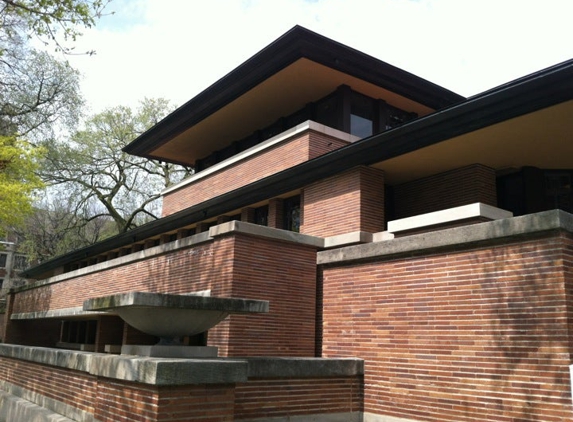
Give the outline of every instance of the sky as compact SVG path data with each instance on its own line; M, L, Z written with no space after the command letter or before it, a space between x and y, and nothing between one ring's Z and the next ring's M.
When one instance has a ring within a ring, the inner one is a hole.
M170 100L174 106L180 106L296 25L300 25L465 96L471 96L530 73L573 58L573 0L128 0L112 0L106 9L107 13L94 28L86 30L76 44L76 51L96 50L96 55L76 55L68 57L71 65L82 73L81 87L89 112L94 113L119 105L134 107L144 98L164 97Z

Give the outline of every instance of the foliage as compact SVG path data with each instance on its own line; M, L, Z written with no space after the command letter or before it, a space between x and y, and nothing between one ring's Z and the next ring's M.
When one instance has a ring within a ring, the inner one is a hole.
M16 229L15 233L20 240L19 247L20 252L25 253L31 263L40 263L55 256L63 254L72 250L81 248L97 242L115 233L115 225L111 219L104 217L90 219L85 216L75 214L73 200L62 195L54 198L44 198L26 219L23 225ZM90 215L96 213L92 211Z
M115 224L116 232L120 233L159 217L160 209L159 199L161 190L172 183L177 182L189 172L182 167L128 155L121 150L128 143L160 120L169 110L168 101L161 99L144 99L136 110L121 106L109 109L95 115L88 119L83 130L75 132L67 142L60 142L53 140L44 143L47 151L47 158L42 173L43 179L55 189L74 200L73 212L78 215L82 215L85 222L104 217L111 218Z
M72 127L77 120L80 113L82 102L79 92L79 80L77 72L70 67L66 62L57 60L46 53L33 50L27 50L24 45L19 50L15 46L0 57L0 134L25 136L30 139L52 134L56 121L62 126Z
M38 157L42 150L33 146L41 139L72 128L79 118L82 101L79 92L79 76L65 60L57 59L46 52L33 48L34 39L38 39L46 45L52 43L59 52L70 53L73 49L63 44L75 41L81 28L92 27L109 0L0 0L0 197L0 227L5 228L20 223L31 208L32 192L40 186L40 180L34 176Z
M5 38L11 38L23 33L29 39L33 34L46 44L54 42L58 49L67 53L71 52L71 48L63 46L64 41L75 41L81 33L80 27L90 28L95 25L96 20L100 17L109 0L0 0L0 26Z
M25 215L31 213L30 198L35 189L42 187L42 182L36 174L37 160L43 151L26 142L21 141L13 137L0 136L0 232L4 233L7 229L22 222Z

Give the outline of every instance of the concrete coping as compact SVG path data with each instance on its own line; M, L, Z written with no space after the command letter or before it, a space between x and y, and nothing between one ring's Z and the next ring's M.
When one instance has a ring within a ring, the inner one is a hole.
M474 203L466 205L414 216L391 221L388 222L388 232L395 233L439 225L452 222L481 217L492 220L507 218L513 217L513 213L496 207L481 203Z
M23 313L15 313L11 314L10 319L13 320L44 319L51 318L80 317L84 317L88 318L101 315L110 315L106 312L84 311L82 307L73 307L71 308L67 308L44 311L29 312Z
M233 220L210 228L209 233L210 237L215 237L235 233L246 234L270 239L296 243L320 249L324 248L324 238L320 237L302 234L298 233L245 222Z
M247 358L248 364L248 374L249 378L304 378L345 376L364 375L364 360L356 358L304 358L288 357L284 358L276 357L256 357L254 358Z
M93 375L114 379L156 385L225 384L247 382L249 378L324 378L336 376L364 375L364 361L356 358L330 359L326 358L218 358L193 359L159 358L107 354L8 344L0 344L0 356L79 371Z
M408 236L360 245L349 246L317 253L317 265L338 264L376 258L409 255L416 253L426 253L445 248L460 247L501 241L503 239L529 236L554 230L563 230L573 233L573 215L560 210L552 210L534 214L497 220Z

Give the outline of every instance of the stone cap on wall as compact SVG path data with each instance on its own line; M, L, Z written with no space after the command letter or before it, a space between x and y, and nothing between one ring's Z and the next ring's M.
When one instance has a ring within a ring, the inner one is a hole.
M426 253L447 248L460 248L491 243L500 242L506 239L531 236L555 230L562 230L573 233L573 215L562 210L552 210L534 214L491 221L482 223L430 232L359 245L345 247L337 249L317 252L317 265L338 264L383 257L390 257L420 253Z
M230 384L246 382L251 378L326 378L336 376L355 376L364 374L364 364L362 359L354 358L234 358L183 359L173 358L156 358L122 355L117 355L8 344L0 344L0 358L5 357L84 372L92 375L125 381L154 385Z

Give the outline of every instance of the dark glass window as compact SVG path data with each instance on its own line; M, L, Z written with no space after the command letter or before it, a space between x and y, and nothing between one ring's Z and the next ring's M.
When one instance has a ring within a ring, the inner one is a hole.
M374 107L375 103L373 99L357 92L351 92L350 117L350 133L361 138L367 137L373 135L373 125Z
M548 171L545 175L545 187L546 205L548 209L561 209L568 212L573 211L572 185L571 184L572 176L570 171Z
M1 255L0 253L0 268L2 268L6 267L7 258L7 254L2 253Z
M300 231L300 221L301 213L300 200L300 196L295 196L284 200L284 228L289 231L298 232Z
M373 121L363 117L357 115L351 114L351 118L350 122L351 124L351 128L350 133L360 138L364 138L373 135Z
M255 224L261 225L264 226L268 226L268 206L262 206L255 209L255 214L254 219Z

